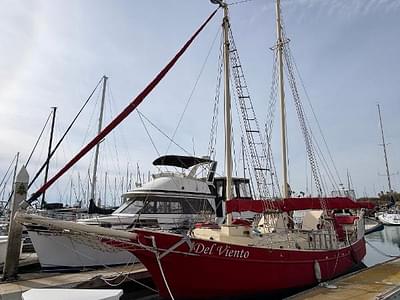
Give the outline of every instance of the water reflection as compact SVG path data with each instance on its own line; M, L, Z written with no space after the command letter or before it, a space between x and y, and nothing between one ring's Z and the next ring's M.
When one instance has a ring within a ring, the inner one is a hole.
M400 226L385 226L384 230L372 233L366 236L367 245L367 252L366 256L364 260L365 265L371 266L388 260L392 258L387 256L400 256Z

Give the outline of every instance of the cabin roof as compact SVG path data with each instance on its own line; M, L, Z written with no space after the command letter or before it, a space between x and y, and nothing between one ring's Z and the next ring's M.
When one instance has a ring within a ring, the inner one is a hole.
M187 169L197 164L205 163L209 163L213 161L211 160L206 158L202 158L190 156L170 155L166 155L160 157L153 161L153 165L157 166L161 165L166 166L171 166L183 168Z

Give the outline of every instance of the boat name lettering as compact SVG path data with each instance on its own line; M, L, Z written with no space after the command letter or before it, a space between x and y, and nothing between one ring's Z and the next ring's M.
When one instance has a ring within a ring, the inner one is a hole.
M193 248L193 252L197 254L213 255L216 254L220 256L234 258L242 258L246 259L248 258L250 254L248 250L240 249L233 249L228 245L224 245L212 244L211 246L207 246L202 243L195 243Z

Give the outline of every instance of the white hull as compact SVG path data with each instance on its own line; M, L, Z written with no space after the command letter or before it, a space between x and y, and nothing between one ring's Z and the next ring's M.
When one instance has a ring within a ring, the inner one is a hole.
M385 225L396 225L400 226L400 213L384 213L380 215L378 215L378 217L379 221L383 223Z
M29 235L36 251L42 268L53 269L70 269L86 267L97 267L109 265L129 264L135 262L136 258L132 254L127 251L119 250L112 248L101 243L99 239L87 235L73 234L55 234L54 232L38 231L29 231Z
M7 250L8 238L7 236L0 236L0 264L3 264L5 260Z

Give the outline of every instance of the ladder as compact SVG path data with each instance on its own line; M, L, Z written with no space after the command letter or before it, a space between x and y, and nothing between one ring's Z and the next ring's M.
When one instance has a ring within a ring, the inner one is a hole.
M247 140L246 151L249 157L249 162L253 176L250 176L250 180L255 180L255 185L258 191L258 196L263 199L269 198L271 197L269 185L273 185L273 176L271 176L271 181L268 183L268 172L272 174L270 151L267 151L266 143L270 143L263 136L258 122L256 116L254 108L248 89L238 52L233 39L232 30L229 31L230 52L230 56L232 75L234 81L238 104L242 118L240 123L242 128L241 129Z

